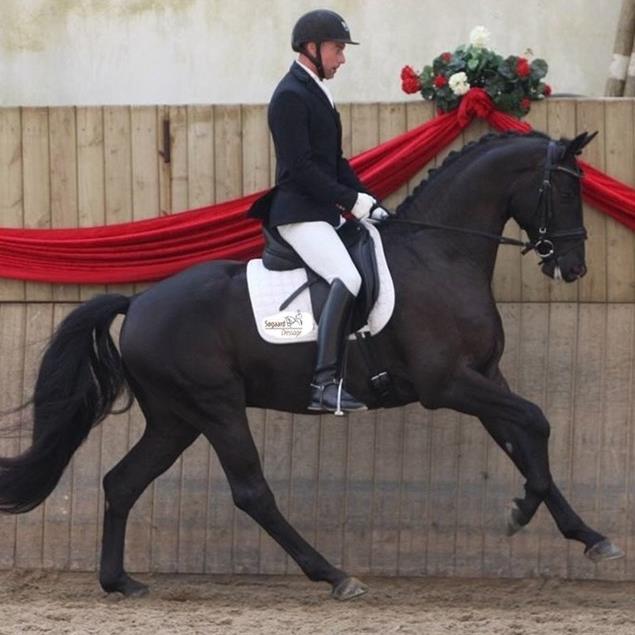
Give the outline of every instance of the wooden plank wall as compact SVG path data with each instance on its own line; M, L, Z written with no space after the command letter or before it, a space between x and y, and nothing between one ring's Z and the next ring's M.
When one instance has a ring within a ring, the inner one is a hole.
M583 559L580 546L566 544L543 509L528 530L510 540L504 536L504 517L511 498L521 492L522 481L475 420L447 411L427 412L415 405L398 410L352 415L347 418L293 416L280 412L251 410L250 423L267 474L280 506L297 528L331 560L358 574L490 576L556 575L583 578L635 579L635 501L631 492L635 463L635 234L593 209L586 209L588 275L576 285L556 285L540 274L533 255L521 258L517 249L501 248L493 283L508 337L503 367L513 388L543 408L552 422L552 469L563 490L585 518L628 550L626 559L597 566ZM93 225L126 221L218 202L264 188L272 182L274 165L264 106L181 106L177 107L0 108L0 225L36 227ZM141 497L129 520L127 563L135 571L297 573L296 565L245 514L234 509L222 471L208 444L200 440ZM26 516L0 516L0 567L94 570L97 564L103 507L100 479L133 445L144 425L137 407L127 414L112 416L93 432L46 503ZM0 410L10 409L30 395L42 347L56 325L78 302L107 289L130 294L142 287L130 285L92 286L54 285L2 280L0 292ZM528 121L555 137L598 129L598 138L585 151L584 159L628 183L635 184L635 106L633 100L554 100L534 106ZM341 105L345 154L351 156L433 117L431 105L412 101L407 104ZM0 436L0 454L15 454L29 445L27 433ZM171 124L173 162L166 164L159 155L162 120L168 116ZM476 122L434 162L438 165L447 153L488 131L483 122ZM394 207L423 176L424 171L385 201ZM506 233L517 237L520 231L510 224Z

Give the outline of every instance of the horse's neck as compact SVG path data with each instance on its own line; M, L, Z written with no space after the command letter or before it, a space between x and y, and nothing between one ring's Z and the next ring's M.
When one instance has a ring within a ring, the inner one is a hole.
M424 185L418 188L400 210L399 215L405 219L437 224L501 236L507 219L509 195L513 174L509 169L509 157L505 158L499 153L491 154L487 156L466 156L454 163L443 168ZM449 264L461 275L472 272L484 281L491 281L499 244L496 240L475 236L463 232L432 229L422 231L412 246L423 260L434 258Z
M507 219L506 213L508 189L503 181L491 170L480 170L470 165L464 172L453 176L450 172L438 175L422 189L419 195L414 197L404 214L404 218L493 233L500 233Z

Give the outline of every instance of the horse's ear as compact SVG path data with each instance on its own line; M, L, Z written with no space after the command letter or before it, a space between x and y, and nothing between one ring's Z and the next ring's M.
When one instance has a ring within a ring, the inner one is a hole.
M582 133L569 142L566 148L564 155L565 156L573 157L580 154L585 146L589 144L595 137L599 133L596 131L590 134L586 132Z

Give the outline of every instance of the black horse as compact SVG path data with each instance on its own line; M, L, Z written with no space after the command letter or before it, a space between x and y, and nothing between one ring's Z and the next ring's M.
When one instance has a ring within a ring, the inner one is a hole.
M136 596L148 590L124 572L123 561L127 516L138 497L202 433L214 447L229 481L235 504L251 516L286 550L311 580L331 583L334 597L348 599L366 591L362 583L329 563L300 536L281 514L263 474L246 416L247 405L305 414L316 344L273 345L259 338L250 307L244 263L218 260L195 266L131 298L116 294L99 295L73 311L58 328L43 357L34 392L33 446L18 457L0 459L0 509L12 513L25 512L40 504L53 490L70 459L92 428L110 413L117 397L127 389L139 402L147 422L144 434L133 449L104 477L105 515L99 582L106 591ZM515 500L508 525L510 535L528 523L544 500L564 537L583 542L586 554L595 561L622 556L621 551L577 516L552 480L548 457L549 423L538 406L511 392L498 367L505 343L501 322L490 287L500 234L511 216L530 236L530 245L543 257L542 272L572 282L585 274L580 176L575 157L591 138L585 132L572 141L553 141L540 133L487 135L451 156L398 207L395 217L379 224L388 264L394 278L396 306L388 325L372 339L375 354L394 381L391 407L417 402L430 409L451 408L477 417L526 479L524 497ZM374 409L383 405L368 385L368 372L357 342L348 347L347 386L354 395ZM120 355L108 330L116 314L127 314L120 334Z

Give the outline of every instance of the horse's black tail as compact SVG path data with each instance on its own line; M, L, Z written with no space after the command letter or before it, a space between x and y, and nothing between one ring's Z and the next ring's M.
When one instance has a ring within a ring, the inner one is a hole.
M92 427L101 422L110 412L116 399L124 389L128 391L129 401L125 409L130 407L132 399L125 377L122 360L109 332L109 328L116 315L126 313L130 303L129 297L116 294L99 295L82 305L69 314L58 327L44 354L37 378L33 399L33 445L21 455L9 458L0 458L0 512L19 513L29 511L44 501L56 486L73 454L88 435Z

